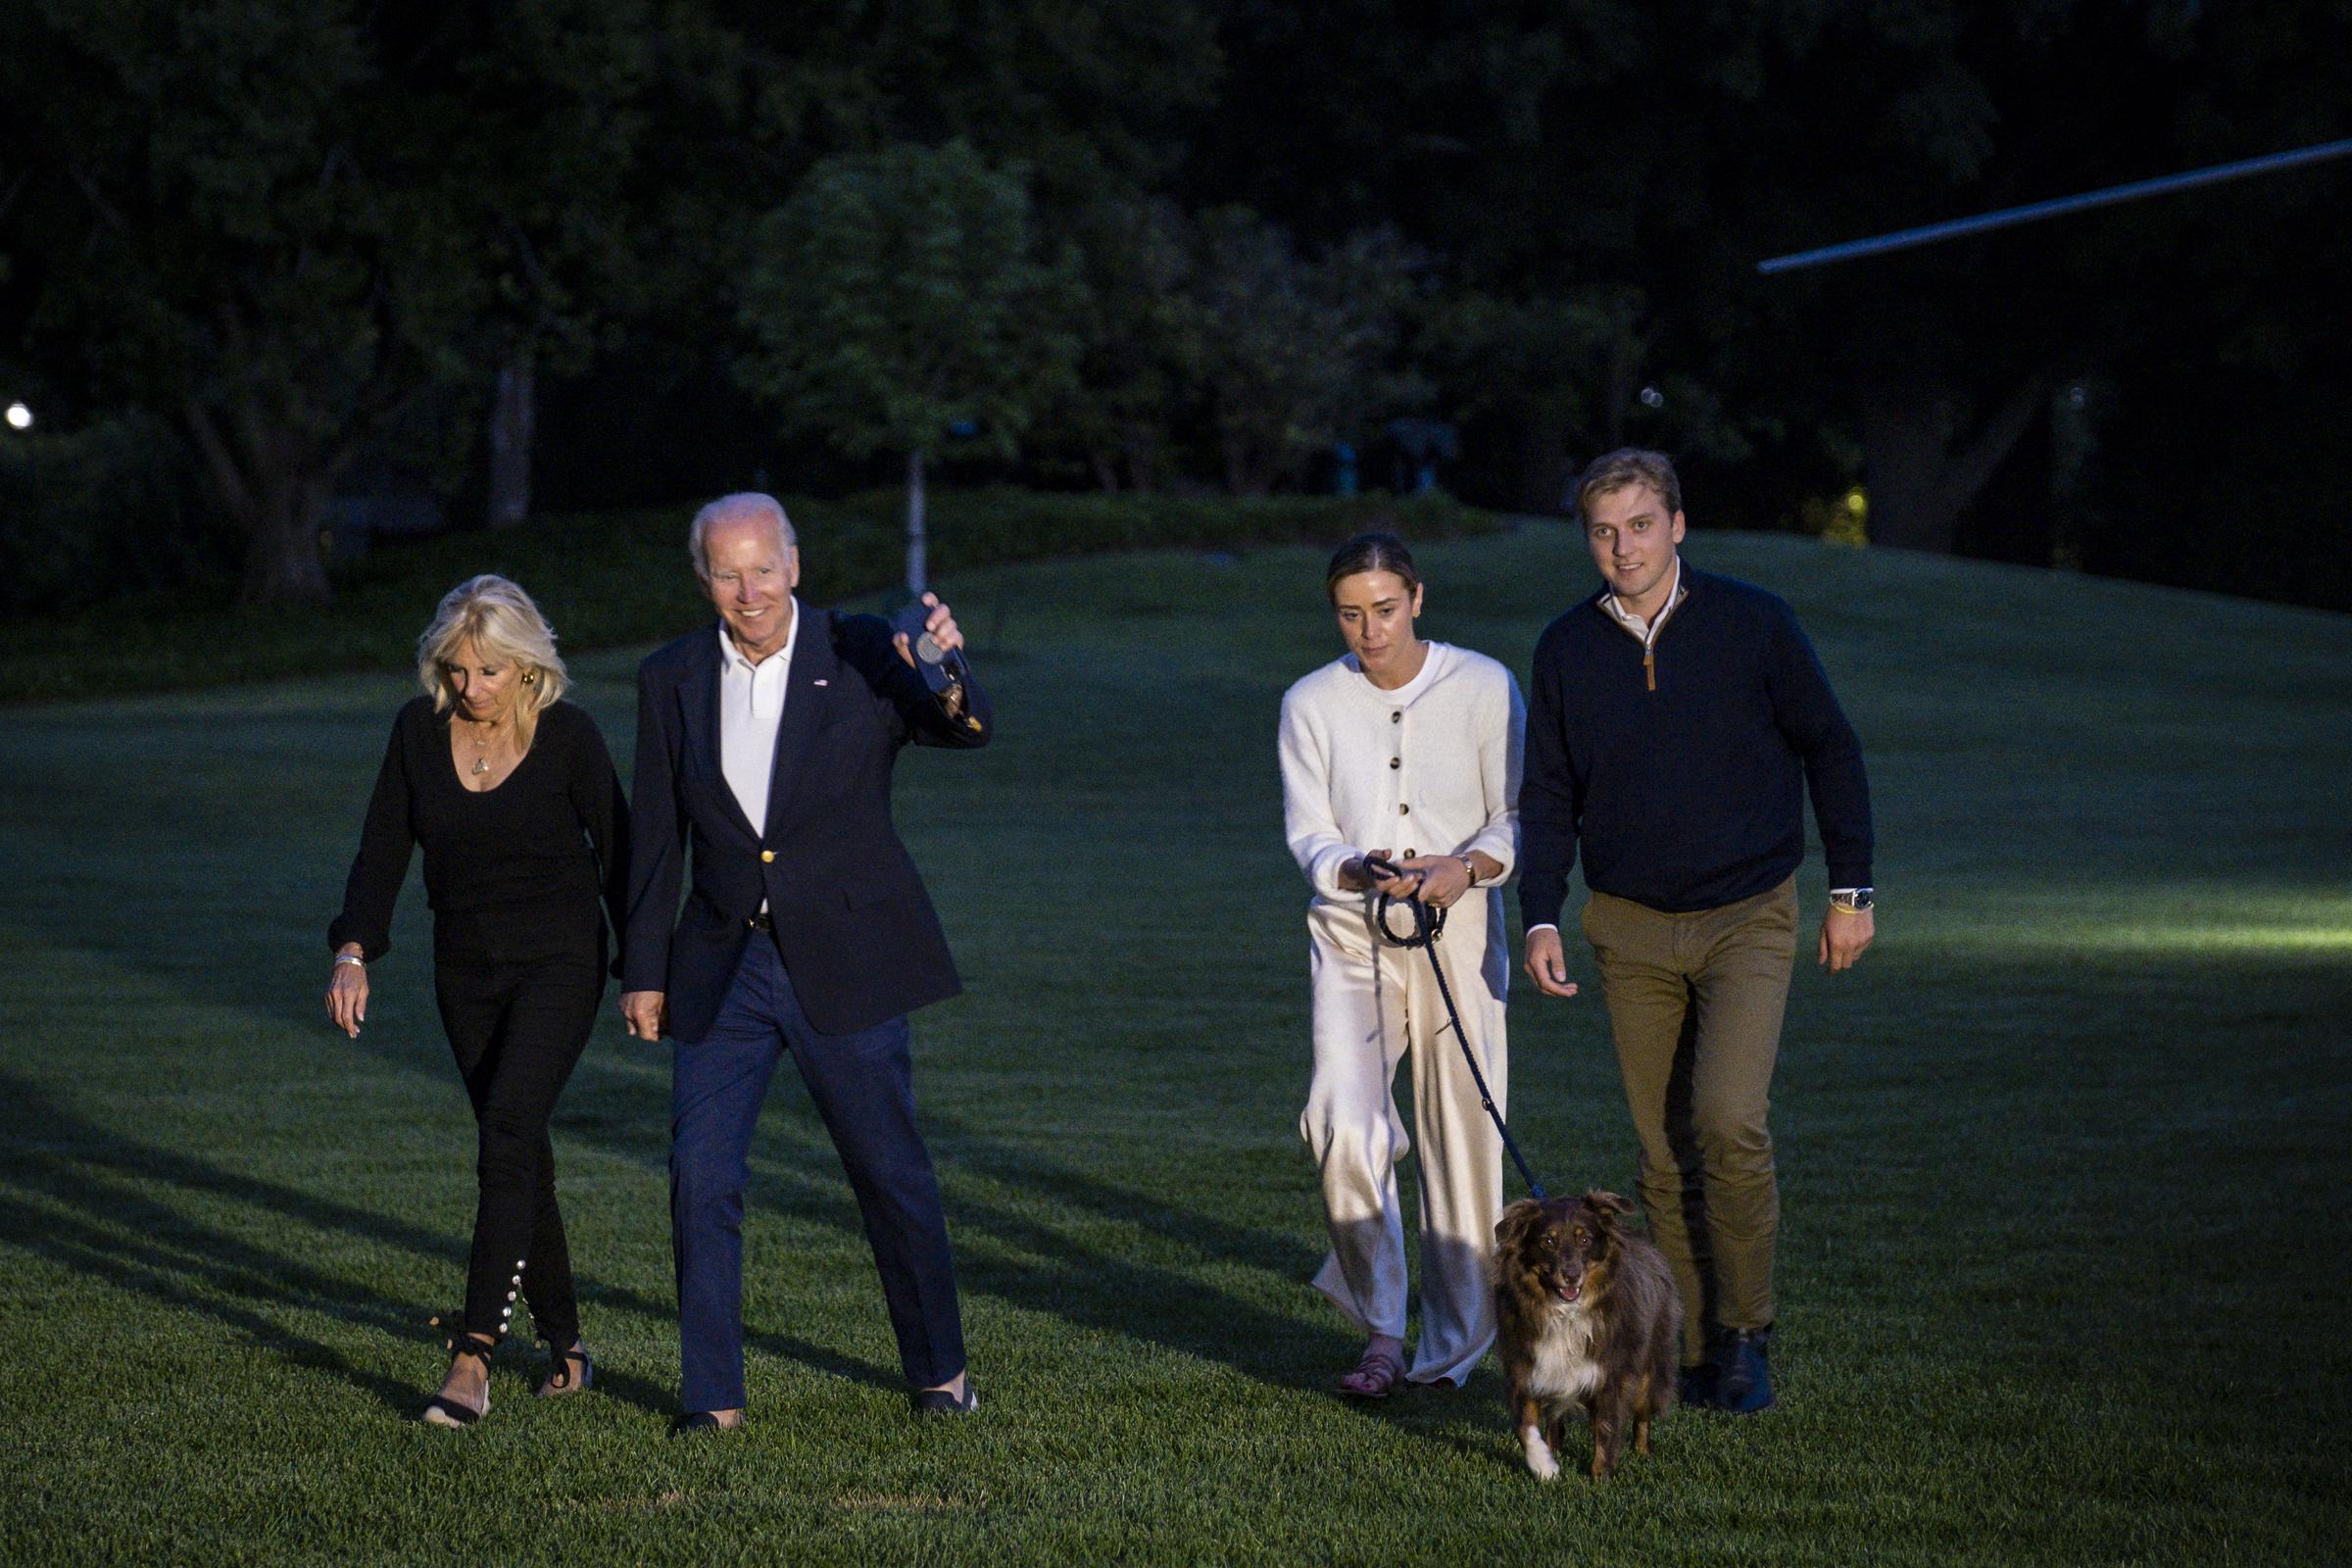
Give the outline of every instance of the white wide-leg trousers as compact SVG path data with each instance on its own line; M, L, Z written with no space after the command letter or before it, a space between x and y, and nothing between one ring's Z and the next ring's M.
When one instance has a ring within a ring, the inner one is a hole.
M1299 1130L1318 1163L1333 1250L1312 1282L1365 1332L1403 1337L1408 1301L1406 1257L1395 1162L1411 1149L1393 1091L1400 1060L1409 1059L1420 1161L1421 1334L1407 1376L1413 1382L1465 1381L1496 1333L1487 1265L1501 1200L1501 1144L1455 1040L1426 952L1383 943L1365 907L1316 904L1309 912L1313 1010L1313 1074ZM1498 899L1476 891L1450 909L1438 948L1456 1007L1499 1110L1506 1108L1505 1004L1508 960ZM1395 908L1390 919L1400 933L1408 929L1409 910Z

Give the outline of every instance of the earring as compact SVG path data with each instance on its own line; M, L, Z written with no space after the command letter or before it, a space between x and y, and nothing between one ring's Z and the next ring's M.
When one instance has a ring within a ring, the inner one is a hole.
M528 686L536 683L537 675L536 671L526 671L521 677L521 684Z

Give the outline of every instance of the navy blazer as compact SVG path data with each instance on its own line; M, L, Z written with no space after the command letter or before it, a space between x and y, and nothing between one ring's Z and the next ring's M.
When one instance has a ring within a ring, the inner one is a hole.
M824 1034L850 1034L957 993L961 987L938 918L892 819L889 788L898 752L907 742L974 748L991 738L991 710L985 695L967 679L964 715L952 718L893 646L891 624L874 615L844 615L804 606L794 647L763 825L750 823L722 774L717 717L721 665L716 622L657 650L641 663L626 924L622 945L623 990L665 992L669 1034L690 1045L708 1036L763 899L773 915L773 939L809 1021ZM689 856L692 887L680 910L680 886Z

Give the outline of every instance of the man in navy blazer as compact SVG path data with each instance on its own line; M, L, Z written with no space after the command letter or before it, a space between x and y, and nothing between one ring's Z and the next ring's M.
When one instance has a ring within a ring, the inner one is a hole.
M916 1411L939 1414L972 1409L951 1252L935 1174L914 1117L907 1012L961 989L942 928L891 816L890 782L899 749L909 743L977 748L992 734L988 700L967 677L935 696L885 620L800 607L798 543L781 506L762 494L724 496L697 514L688 541L696 571L720 619L659 650L642 662L621 1008L632 1036L673 1039L671 1206L682 1340L682 1432L740 1426L744 1415L741 1229L751 1138L774 1068L790 1053L834 1142L859 1205ZM950 609L927 594L929 635L950 651L962 643Z

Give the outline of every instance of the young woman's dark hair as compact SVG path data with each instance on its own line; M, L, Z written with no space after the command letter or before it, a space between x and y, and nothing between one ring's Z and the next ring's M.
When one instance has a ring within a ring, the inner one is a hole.
M1343 545L1331 560L1327 572L1326 587L1327 599L1336 605L1336 589L1339 582L1348 576L1369 571L1386 570L1396 573L1409 590L1420 588L1421 581L1409 550L1397 535L1384 530L1360 533Z

